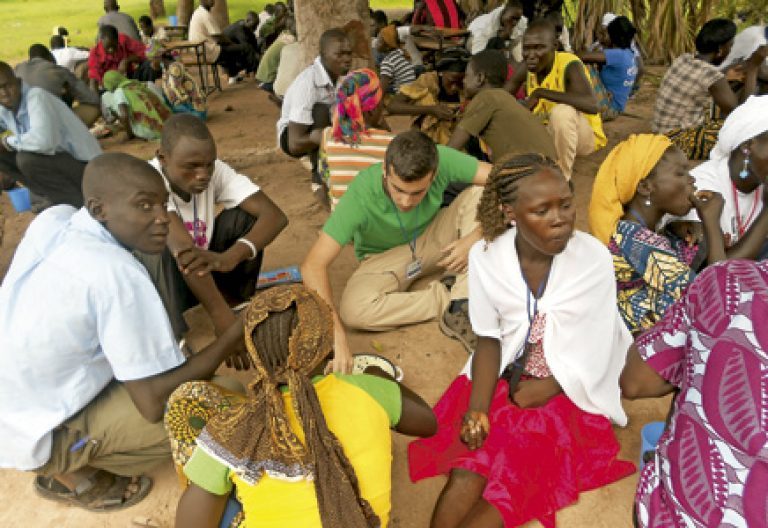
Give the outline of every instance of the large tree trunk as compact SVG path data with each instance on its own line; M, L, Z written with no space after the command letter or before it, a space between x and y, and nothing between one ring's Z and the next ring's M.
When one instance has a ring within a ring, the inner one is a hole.
M229 16L228 9L227 0L216 0L212 9L211 12L219 24L222 29L226 28L229 24Z
M176 12L179 25L187 26L191 18L194 8L194 0L178 0L177 4L177 8Z
M302 60L304 65L309 65L319 53L319 40L321 35L325 30L337 27L342 28L352 21L359 21L363 26L366 35L370 25L369 8L369 0L295 0L295 15L298 40L302 48ZM353 68L367 66L369 61L368 57L359 57L353 61ZM353 43L353 47L359 47L363 42ZM367 46L370 47L370 40L367 38Z
M164 4L164 0L150 0L149 4L150 16L153 20L166 15L166 10Z

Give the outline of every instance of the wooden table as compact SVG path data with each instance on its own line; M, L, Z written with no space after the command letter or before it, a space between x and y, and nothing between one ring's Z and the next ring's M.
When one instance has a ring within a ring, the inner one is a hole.
M442 52L445 48L450 46L446 46L446 40L457 39L462 39L454 45L463 45L467 38L471 34L467 29L439 28L428 28L421 30L418 35L412 36L417 47L424 50Z
M205 50L205 41L174 40L176 41L170 41L164 44L165 49L169 51L178 51L183 54L186 51L194 51L195 62L194 66L198 68L202 91L206 96L217 90L221 91L221 85L217 66L207 61ZM213 85L209 85L208 78L208 67L210 66L213 77Z

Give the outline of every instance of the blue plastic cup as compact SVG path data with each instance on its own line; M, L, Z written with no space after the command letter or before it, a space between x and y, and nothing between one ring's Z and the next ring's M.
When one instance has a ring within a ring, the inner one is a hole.
M656 447L660 438L664 431L666 426L665 422L651 422L642 427L641 434L641 444L640 459L639 463L641 472L645 464L644 456L648 451L653 451Z
M18 213L29 211L31 207L31 201L29 189L25 187L18 187L7 191L13 207Z
M168 18L169 26L175 27L176 25L177 27L178 20L177 16L173 15L170 15Z

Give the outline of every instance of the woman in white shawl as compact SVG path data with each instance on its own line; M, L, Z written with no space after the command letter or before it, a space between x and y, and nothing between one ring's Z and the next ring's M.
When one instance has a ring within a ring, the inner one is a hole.
M768 210L763 203L768 197L768 186L764 184L768 175L768 96L752 96L728 115L719 133L717 143L710 154L710 159L691 171L697 190L716 191L723 196L724 204L720 222L728 258L765 259L768 255L766 240L768 233ZM686 219L697 220L696 213L692 212Z
M445 473L450 476L433 513L432 527L449 528L473 522L483 526L517 526L536 518L546 527L554 527L555 511L577 500L579 492L608 484L634 472L634 464L616 460L619 447L610 423L627 424L620 400L618 378L632 340L616 309L615 283L611 257L604 245L589 235L574 230L573 190L554 162L534 153L501 160L493 169L477 212L484 238L471 249L469 264L469 307L472 326L479 339L473 358L435 406L440 428L436 436L414 442L409 447L410 478L416 480Z

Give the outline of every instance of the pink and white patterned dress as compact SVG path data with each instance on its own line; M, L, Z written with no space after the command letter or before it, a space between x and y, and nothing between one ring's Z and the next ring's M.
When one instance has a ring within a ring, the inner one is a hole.
M672 306L658 324L637 340L642 359L665 379L680 389L670 426L661 438L654 461L646 465L640 480L636 497L638 522L641 528L756 527L768 527L768 264L745 261L729 261L708 268L696 279L683 298Z

